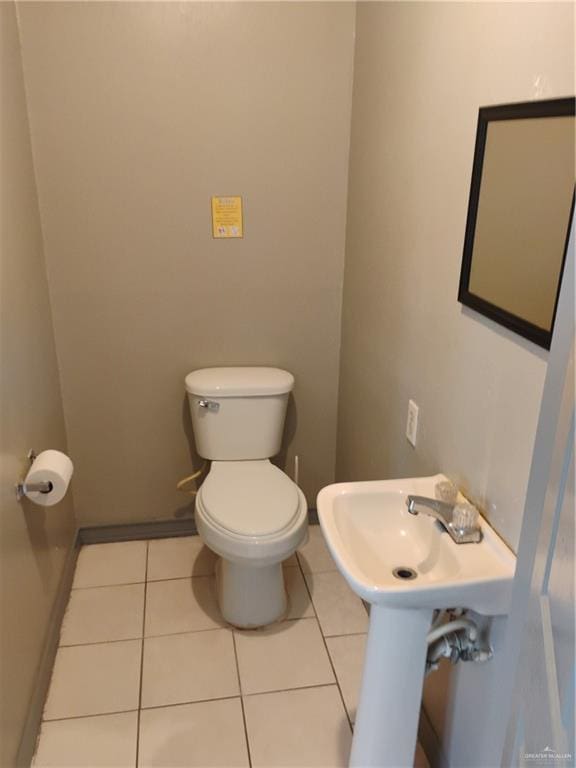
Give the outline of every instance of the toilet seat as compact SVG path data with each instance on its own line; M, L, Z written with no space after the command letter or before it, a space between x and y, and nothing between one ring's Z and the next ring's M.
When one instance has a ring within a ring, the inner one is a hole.
M297 487L283 472L267 460L237 461L213 462L209 473L198 494L198 501L206 518L219 529L239 537L250 537L265 538L278 536L291 527L298 516L300 505L300 500Z
M289 557L307 538L307 504L303 493L291 479L267 460L213 462L209 473L196 496L195 517L199 535L208 547L225 559L260 567L280 562Z

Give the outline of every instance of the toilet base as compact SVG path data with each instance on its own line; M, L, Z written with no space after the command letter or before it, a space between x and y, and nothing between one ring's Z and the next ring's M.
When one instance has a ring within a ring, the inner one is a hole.
M218 603L223 618L229 623L235 626L248 629L268 625L284 617L287 609L287 599L281 562L261 567L233 562L220 557L216 565L216 576Z

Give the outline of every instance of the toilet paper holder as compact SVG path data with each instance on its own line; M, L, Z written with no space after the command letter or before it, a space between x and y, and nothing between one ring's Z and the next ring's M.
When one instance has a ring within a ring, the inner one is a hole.
M17 483L15 487L16 498L19 501L25 496L27 492L33 492L50 493L53 488L53 484L48 481L46 482L28 483L22 482ZM37 456L36 452L32 449L28 452L27 457L32 465Z

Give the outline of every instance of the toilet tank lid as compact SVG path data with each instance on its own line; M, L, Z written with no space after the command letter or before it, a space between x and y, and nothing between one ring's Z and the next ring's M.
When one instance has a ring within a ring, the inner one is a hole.
M282 369L266 367L218 367L197 370L188 374L185 379L186 392L196 395L217 397L252 396L261 396L282 394L290 392L294 385L294 378L292 374Z

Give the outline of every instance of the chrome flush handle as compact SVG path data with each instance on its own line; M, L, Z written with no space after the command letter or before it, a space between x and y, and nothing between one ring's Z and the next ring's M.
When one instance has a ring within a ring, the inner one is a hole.
M198 406L201 408L216 412L219 410L220 406L219 402L204 399L198 400Z

